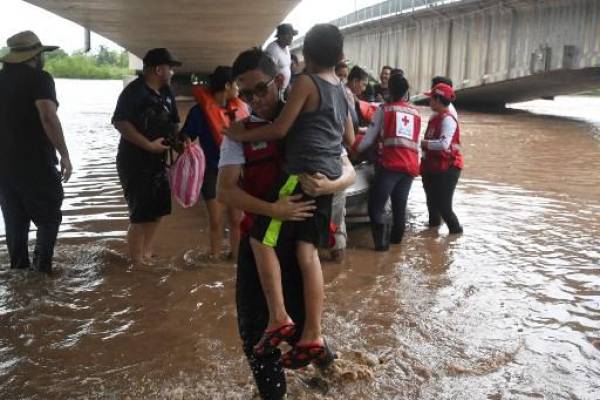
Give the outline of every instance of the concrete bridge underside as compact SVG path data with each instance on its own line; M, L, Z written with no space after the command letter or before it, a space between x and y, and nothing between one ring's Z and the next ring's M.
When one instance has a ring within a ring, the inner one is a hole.
M150 47L168 47L184 64L180 72L210 72L218 65L230 65L236 55L243 49L262 44L282 19L298 4L301 0L255 0L244 2L229 0L80 0L25 0L31 3L77 23L119 44L141 58Z
M376 74L382 66L388 64L403 68L412 85L412 94L421 93L429 88L431 76L446 75L454 81L460 103L472 105L502 105L506 103L579 92L600 87L600 0L464 0L458 2L429 6L406 12L393 12L372 17L376 10L340 19L353 22L342 28L345 36L345 49L347 57L355 63L366 67ZM411 1L389 0L381 5L381 9L392 10L394 3L410 5ZM361 15L372 16L367 21L357 21ZM434 4L433 0L424 3Z

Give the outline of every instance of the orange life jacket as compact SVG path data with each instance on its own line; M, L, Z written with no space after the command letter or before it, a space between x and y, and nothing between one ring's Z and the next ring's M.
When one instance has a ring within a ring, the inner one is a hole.
M244 102L239 98L231 99L225 107L216 102L210 90L203 86L193 86L192 91L194 96L209 124L215 142L219 148L223 140L222 131L230 126L231 122L238 121L249 116L248 108Z
M368 125L372 120L375 113L377 111L378 105L361 100L358 101L359 110L361 115L360 116L364 122Z
M395 171L403 172L416 177L419 173L418 146L421 123L421 118L416 108L403 101L398 102L388 103L383 104L384 120L383 129L381 135L381 143L380 162L383 167Z

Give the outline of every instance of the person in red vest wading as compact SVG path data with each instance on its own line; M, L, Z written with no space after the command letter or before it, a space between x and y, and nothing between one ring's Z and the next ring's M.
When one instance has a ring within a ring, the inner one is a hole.
M441 226L441 218L446 223L451 234L459 234L464 231L452 208L453 196L463 165L463 158L460 147L460 130L458 119L449 110L450 103L455 100L455 94L453 89L450 85L443 83L438 83L426 95L430 97L430 107L435 112L430 118L424 139L421 143L423 155L421 166L421 172L424 190L426 194L429 213L429 227L436 227Z
M414 177L419 174L418 143L420 132L421 118L417 110L406 101L409 84L399 70L394 70L388 84L390 95L390 101L383 104L379 107L362 141L355 146L356 152L362 152L369 149L378 138L381 146L379 154L375 178L370 190L368 207L375 250L384 251L388 249L390 242L396 244L401 243L405 229L405 215L407 200ZM393 224L388 223L385 213L385 206L390 196L392 201Z
M284 168L281 140L237 142L225 136L221 151L219 166L218 195L221 202L245 210L246 216L242 225L242 235L238 260L236 286L236 300L239 334L261 398L276 400L286 398L287 387L280 350L276 348L271 352L256 352L256 346L262 338L271 316L262 282L265 276L260 273L250 242L250 231L258 216L268 216L285 221L299 221L311 216L315 207L314 200L301 200L301 195L283 196L274 202L267 201L270 194ZM284 79L267 53L255 48L242 52L233 63L233 73L240 87L240 96L251 105L254 114L243 123L249 132L271 123L278 116L284 105L281 101ZM297 229L284 229L275 249L281 268L276 278L276 286L284 300L286 310L296 325L296 334L289 338L290 329L286 329L274 338L275 345L284 339L291 345L297 344L306 316L303 281L296 252L298 233ZM304 192L317 196L340 191L354 182L355 173L348 159L344 155L342 174L338 179L331 180L324 176L303 175L298 178Z
M230 125L232 121L237 121L249 116L247 105L238 98L238 88L232 76L231 67L219 66L208 78L208 86L194 86L193 94L198 104L191 109L184 125L182 132L192 140L198 139L206 157L206 166L202 190L202 195L206 203L209 218L210 240L210 256L217 259L221 254L224 219L224 206L216 200L216 189L220 149L223 138L221 132ZM229 220L230 256L234 261L237 257L240 234L239 226L242 219L242 211L227 206L226 210Z

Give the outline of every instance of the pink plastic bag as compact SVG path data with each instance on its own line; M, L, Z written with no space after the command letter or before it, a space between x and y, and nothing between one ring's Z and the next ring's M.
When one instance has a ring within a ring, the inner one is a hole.
M177 201L182 207L187 208L191 207L198 201L203 181L205 166L205 156L202 150L198 144L192 144L185 148L183 152L175 162L170 169L169 175L172 193Z

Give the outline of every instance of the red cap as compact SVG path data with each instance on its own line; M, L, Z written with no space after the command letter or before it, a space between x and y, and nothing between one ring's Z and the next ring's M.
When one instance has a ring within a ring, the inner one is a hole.
M443 83L438 83L432 88L430 92L426 92L425 95L429 97L430 97L434 95L438 95L450 101L454 101L456 97L453 89L450 85Z

